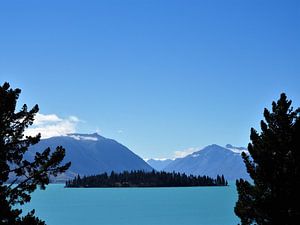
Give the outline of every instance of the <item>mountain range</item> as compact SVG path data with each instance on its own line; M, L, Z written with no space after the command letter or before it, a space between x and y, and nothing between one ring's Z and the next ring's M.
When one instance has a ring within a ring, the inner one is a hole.
M64 162L72 161L72 165L66 173L59 176L55 181L64 181L78 175L93 175L112 171L119 172L136 170L151 171L154 169L159 171L174 172L172 171L183 173L197 175L205 175L215 177L222 174L229 180L234 180L240 178L248 179L249 177L246 171L241 155L243 151L247 153L247 149L235 147L231 145L227 145L223 147L214 144L206 147L182 158L161 160L151 159L146 162L140 157L123 145L112 139L106 138L96 133L92 134L79 134L75 133L64 136L52 137L47 139L43 139L37 144L30 148L26 155L27 160L33 160L35 153L42 151L48 147L54 150L59 145L63 146L66 150L66 155Z
M178 158L174 160L165 160L161 161L152 159L147 161L152 167L158 170L162 170L168 172L174 172L172 171L183 173L197 175L207 175L213 177L222 174L229 180L233 180L241 178L249 179L244 163L241 156L242 151L248 154L247 149L242 147L235 147L229 144L224 147L214 144L206 147L187 156L183 158Z

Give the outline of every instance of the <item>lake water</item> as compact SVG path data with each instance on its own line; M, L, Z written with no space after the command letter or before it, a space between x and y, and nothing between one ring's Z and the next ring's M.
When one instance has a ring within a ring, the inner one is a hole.
M64 188L64 185L53 184L48 186L45 191L38 190L33 194L31 203L26 205L27 209L35 208L37 216L46 221L47 225L233 225L239 222L233 211L237 196L235 185L224 187L201 187L179 188L92 188L82 188L74 189Z

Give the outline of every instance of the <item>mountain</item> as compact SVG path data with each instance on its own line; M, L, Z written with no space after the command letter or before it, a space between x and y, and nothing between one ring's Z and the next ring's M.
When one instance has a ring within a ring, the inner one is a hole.
M123 145L114 140L103 137L95 133L96 134L70 134L66 136L61 136L43 139L37 144L31 147L26 157L32 160L34 156L35 152L43 150L48 147L55 149L57 145L62 145L66 150L65 162L69 161L73 162L70 168L62 177L58 179L64 180L73 177L78 174L83 175L92 175L101 173L114 171L117 172L137 170L151 171L153 168L147 164L144 160Z
M160 160L162 159L150 159L146 161L151 167L158 171L161 171L172 162L174 161L170 159Z
M228 144L225 148L214 144L206 147L199 151L193 153L183 158L177 158L167 166L164 169L165 171L170 172L174 171L188 174L201 175L207 175L213 177L223 174L227 180L234 180L240 178L249 179L244 163L241 156L241 152L244 151L247 153L246 149L242 148L238 148Z

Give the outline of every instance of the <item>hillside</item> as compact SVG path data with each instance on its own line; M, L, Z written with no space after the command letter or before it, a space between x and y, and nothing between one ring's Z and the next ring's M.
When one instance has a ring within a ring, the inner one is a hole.
M58 179L64 180L73 177L78 174L83 175L91 175L114 171L119 172L137 170L151 171L152 167L147 164L144 160L123 145L114 140L103 137L95 133L96 134L70 134L66 136L60 136L47 139L43 139L36 145L32 146L26 156L29 159L33 159L35 151L41 151L48 147L52 149L61 144L66 150L66 154L65 161L71 161L72 164L68 172Z

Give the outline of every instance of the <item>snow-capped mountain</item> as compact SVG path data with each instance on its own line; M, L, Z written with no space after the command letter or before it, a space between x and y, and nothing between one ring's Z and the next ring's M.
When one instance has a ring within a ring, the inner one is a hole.
M222 147L214 144L206 147L203 149L195 152L183 158L177 158L163 169L164 170L170 172L174 171L188 174L201 175L206 175L210 176L215 177L219 174L219 175L223 174L227 180L233 180L241 178L249 179L244 163L241 156L241 152L245 151L246 154L248 149L242 148L238 148L231 145L226 145L226 147Z
M70 134L66 136L61 136L43 139L37 144L31 147L27 155L27 159L32 159L36 151L41 151L49 147L53 150L59 145L63 146L66 150L65 162L71 161L72 165L66 174L60 179L70 178L77 174L84 175L89 175L112 171L119 172L123 171L140 170L151 171L152 167L147 164L144 160L123 145L114 140L103 137L95 133L96 134Z
M174 161L171 159L150 159L146 161L151 167L158 171L161 171L172 162Z

